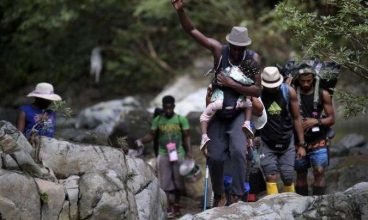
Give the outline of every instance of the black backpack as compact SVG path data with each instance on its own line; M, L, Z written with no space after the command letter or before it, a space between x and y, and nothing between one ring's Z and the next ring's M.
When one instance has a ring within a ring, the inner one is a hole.
M292 84L297 88L297 79L303 69L309 68L312 69L315 75L315 91L314 106L316 109L319 102L320 104L320 89L323 89L329 92L331 96L334 94L335 88L338 81L339 75L341 69L341 65L335 62L331 61L322 61L318 59L312 59L308 60L305 60L298 62L292 60L288 61L285 65L282 66L278 65L281 74L286 78L291 75L293 78Z
M158 155L158 151L159 145L158 138L158 134L156 134L153 141L153 147L156 158ZM162 114L163 113L163 109L159 108L155 108L154 111L152 120L156 117Z

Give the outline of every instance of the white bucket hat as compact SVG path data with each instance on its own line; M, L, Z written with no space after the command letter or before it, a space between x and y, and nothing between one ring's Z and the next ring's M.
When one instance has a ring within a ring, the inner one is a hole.
M54 93L54 89L52 85L48 83L44 82L40 83L38 83L35 88L35 90L28 94L27 97L36 97L52 101L58 101L62 100L60 96Z
M252 42L251 40L248 36L248 31L246 27L236 26L234 26L231 31L226 37L226 39L228 42L229 43L236 46L247 46L251 44Z
M277 67L271 66L269 67L265 67L261 75L262 81L262 86L266 87L267 88L275 88L281 85L283 81L284 80Z

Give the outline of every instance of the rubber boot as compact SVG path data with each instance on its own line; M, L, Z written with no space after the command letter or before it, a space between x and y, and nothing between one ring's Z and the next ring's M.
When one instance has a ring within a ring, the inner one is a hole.
M308 185L303 185L305 186L297 186L295 187L296 191L296 193L298 193L300 195L304 196L308 196Z
M326 187L314 186L313 187L313 195L324 195L325 193Z
M278 194L278 192L277 183L273 182L266 182L266 185L267 195Z
M284 185L284 192L295 192L295 187L293 182L292 184L288 186Z

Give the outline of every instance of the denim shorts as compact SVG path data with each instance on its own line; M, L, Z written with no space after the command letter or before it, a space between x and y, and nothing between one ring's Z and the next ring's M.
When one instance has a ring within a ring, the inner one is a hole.
M311 167L322 167L326 168L328 165L329 161L328 150L327 146L326 146L313 151L308 152L306 156L300 159L296 159L295 164L295 170L305 170Z

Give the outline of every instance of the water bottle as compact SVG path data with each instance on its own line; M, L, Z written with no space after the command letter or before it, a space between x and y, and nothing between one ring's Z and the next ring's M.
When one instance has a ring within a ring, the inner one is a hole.
M169 160L172 162L176 161L178 160L178 156L176 148L176 143L169 143L166 145L168 152L169 156Z

